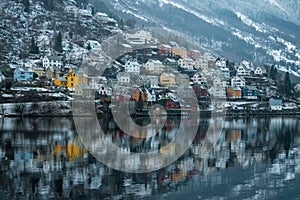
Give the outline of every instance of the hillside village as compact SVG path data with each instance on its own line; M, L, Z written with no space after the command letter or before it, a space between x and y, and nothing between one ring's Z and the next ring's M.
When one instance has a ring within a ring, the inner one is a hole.
M109 104L112 98L118 101L130 101L133 106L133 113L149 109L152 104L160 104L167 110L175 110L182 108L189 110L198 109L195 105L184 104L184 99L178 99L174 91L178 92L183 96L189 98L194 91L199 103L199 109L203 111L229 111L246 112L285 111L298 112L300 85L291 83L287 73L282 77L276 72L276 68L268 66L255 66L250 61L244 60L236 64L232 63L221 57L217 58L208 53L202 53L198 50L164 44L159 44L157 48L143 49L128 53L120 57L107 68L101 76L88 75L83 69L75 65L64 65L63 56L46 55L35 60L35 64L27 66L10 65L9 73L1 74L2 92L1 99L2 103L12 102L53 101L58 100L71 101L75 96L88 97L94 96L104 104ZM101 46L96 41L89 41L90 51ZM278 85L283 81L288 81L289 87ZM127 92L134 86L134 91L130 96Z
M29 4L4 1L2 5L7 7L14 5L11 10L4 11L19 13L23 20L27 21L27 25L16 23L12 29L17 28L20 35L32 28L33 34L26 36L23 41L12 43L8 33L3 33L4 37L2 41L4 46L7 42L16 45L15 52L0 51L3 57L1 62L0 79L1 89L0 102L7 104L0 106L3 114L3 107L16 107L5 113L23 114L27 113L44 113L42 109L55 109L55 105L47 106L56 102L68 102L58 107L65 109L67 113L71 112L70 102L76 97L95 97L98 104L99 112L106 112L110 105L111 100L118 101L128 100L131 106L131 113L142 113L149 110L150 106L154 104L160 104L168 111L177 113L182 107L187 111L195 110L200 111L234 111L240 113L256 113L263 112L292 113L299 112L300 85L291 81L289 70L284 74L277 70L277 66L261 65L256 65L245 59L237 63L231 62L225 58L210 54L197 49L185 46L181 43L171 41L163 43L152 37L150 32L141 29L134 34L124 34L127 42L120 44L126 53L118 58L106 68L103 74L99 74L99 69L86 70L82 63L93 52L101 49L101 42L110 36L131 28L132 24L125 22L120 28L117 22L106 13L94 10L91 5L81 6L76 1L64 2L64 7L59 9L60 15L54 15L46 2L38 1ZM51 23L41 24L38 18L45 18L45 12L53 16ZM142 45L148 43L152 48L142 48L138 50L132 51L132 45ZM189 104L189 98L192 94L196 95L199 106ZM18 16L11 13L4 13L9 24L14 17L19 22ZM73 29L79 26L78 21L82 21L80 30ZM28 109L22 108L29 103L32 108ZM33 28L40 26L44 29Z

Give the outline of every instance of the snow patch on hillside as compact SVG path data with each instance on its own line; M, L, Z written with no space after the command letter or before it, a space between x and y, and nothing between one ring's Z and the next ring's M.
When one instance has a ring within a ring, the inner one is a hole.
M183 10L186 12L191 14L208 23L216 26L222 25L223 26L226 24L223 21L211 18L208 17L199 13L184 6L174 2L167 0L162 0L160 1L164 4L168 4Z

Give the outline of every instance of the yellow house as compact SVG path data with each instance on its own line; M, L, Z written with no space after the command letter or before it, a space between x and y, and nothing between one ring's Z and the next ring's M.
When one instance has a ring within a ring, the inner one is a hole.
M171 73L162 73L160 77L160 83L163 85L168 86L175 85L175 75L174 75Z
M57 77L54 81L54 85L57 86L66 86L70 89L76 88L75 87L80 84L85 85L89 84L88 83L88 76L81 72L80 71L79 75L75 75L77 74L70 68L69 73L63 76L65 77Z
M67 80L67 87L69 88L73 88L77 85L78 85L79 82L78 77L74 71L70 68L69 73L65 75L65 77Z
M172 50L172 54L175 55L180 55L181 54L181 50L180 47L173 47Z
M67 79L63 77L59 77L55 78L54 82L53 82L55 86L67 86L68 84L67 83Z

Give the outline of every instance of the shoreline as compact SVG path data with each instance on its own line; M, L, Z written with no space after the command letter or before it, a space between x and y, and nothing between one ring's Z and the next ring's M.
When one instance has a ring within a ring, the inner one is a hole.
M222 116L234 118L239 117L257 117L261 116L266 117L271 116L269 117L278 116L300 116L300 111L296 112L277 111L275 112L220 112L200 111L202 112L192 113L185 113L181 116L191 116L212 117ZM95 115L91 114L73 115L72 111L71 113L63 114L22 114L24 115L18 114L0 114L0 118L4 119L5 118L48 118L52 117L63 118L86 117L94 117ZM131 117L149 117L149 115L145 113L136 113L131 115L133 116ZM158 114L155 116L163 116L178 117L182 115L180 114L172 113L173 114ZM107 113L96 114L97 118L107 115L111 114L109 112Z

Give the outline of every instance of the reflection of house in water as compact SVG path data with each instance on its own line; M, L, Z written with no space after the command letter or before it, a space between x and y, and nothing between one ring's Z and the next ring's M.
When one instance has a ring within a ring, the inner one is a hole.
M202 155L201 143L205 138L210 119L203 119L192 121L192 125L199 124L198 134L189 149L175 162L159 171L147 174L138 174L122 173L104 166L89 154L85 150L72 130L71 120L59 119L54 124L50 125L54 119L43 120L39 119L36 124L29 121L33 119L25 119L21 122L17 122L12 119L4 119L4 125L0 124L1 128L7 131L0 135L0 167L1 179L9 184L3 188L8 188L13 199L21 198L20 194L36 198L50 198L55 195L62 198L71 199L78 199L79 195L86 199L99 198L104 199L125 198L147 198L153 195L160 195L166 192L170 193L184 185L187 181L200 183L203 190L214 188L211 186L222 186L236 180L237 173L234 169L225 171L225 168L237 169L243 167L249 177L245 177L245 183L257 183L254 187L269 185L276 189L277 184L282 185L296 178L300 173L299 146L292 146L300 143L299 135L295 134L299 127L297 119L267 118L227 120L216 144L208 154ZM148 150L158 149L159 145L168 143L176 134L180 120L169 118L163 130L158 131L157 135L142 142L136 142L128 135L114 126L107 128L104 142L112 141L123 149L123 154L128 155L131 149L127 148L132 144ZM176 146L171 143L170 148L160 148L160 153L167 155L176 152ZM133 167L138 165L139 157L135 157L127 162L128 166ZM95 149L99 149L104 155L108 149L101 149L105 144L95 143ZM155 157L146 164L152 167L157 165L159 159ZM105 122L107 126L112 123L109 117ZM247 189L241 187L241 193L250 188L247 184ZM110 161L115 162L115 156ZM16 132L15 127L20 127Z

